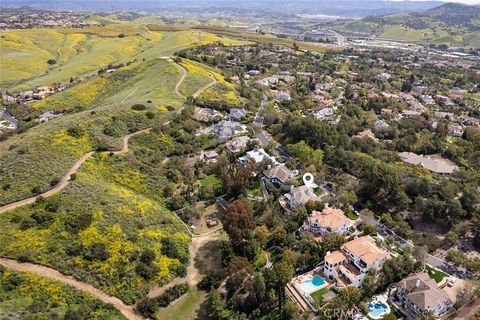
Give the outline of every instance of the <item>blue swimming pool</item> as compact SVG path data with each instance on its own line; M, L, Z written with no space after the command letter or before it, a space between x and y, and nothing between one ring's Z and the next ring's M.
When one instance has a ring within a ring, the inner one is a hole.
M325 280L322 277L318 276L313 276L312 278L304 281L300 283L300 285L303 291L309 293L315 291L325 284Z
M390 312L390 308L385 304L382 302L371 302L373 303L369 303L368 307L370 311L368 315L370 317L374 319L378 319L384 315L388 314Z

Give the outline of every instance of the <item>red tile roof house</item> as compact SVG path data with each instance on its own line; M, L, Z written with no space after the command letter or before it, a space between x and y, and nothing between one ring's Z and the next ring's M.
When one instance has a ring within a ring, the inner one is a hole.
M326 206L322 211L313 211L310 216L307 217L307 219L302 227L303 230L311 232L314 234L325 234L333 232L338 233L343 235L348 233L349 229L354 226L355 222L352 220L346 217L344 213L341 209L330 207Z

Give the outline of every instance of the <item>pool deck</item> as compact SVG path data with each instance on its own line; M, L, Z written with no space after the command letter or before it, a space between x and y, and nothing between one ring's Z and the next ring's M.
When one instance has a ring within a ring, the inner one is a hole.
M334 285L329 281L327 276L323 272L321 267L320 267L294 278L286 285L287 295L290 290L290 295L294 297L293 301L294 300L300 307L306 311L311 311L316 312L317 310L313 298L309 295L325 287L333 287ZM314 291L306 292L302 289L301 284L304 281L312 278L315 276L319 276L323 279L325 283L321 285Z

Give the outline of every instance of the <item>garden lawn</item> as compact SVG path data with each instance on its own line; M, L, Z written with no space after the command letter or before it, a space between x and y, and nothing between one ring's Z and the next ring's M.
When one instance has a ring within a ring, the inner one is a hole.
M168 307L164 308L160 308L156 315L156 319L182 320L187 319L208 319L205 314L205 308L204 303L206 302L207 294L195 287L190 287L188 292L177 300L173 301Z
M439 270L435 269L428 265L425 265L425 271L427 271L431 279L436 280L434 281L438 283L440 282L446 277L448 277L449 276L445 273Z
M214 190L221 187L222 186L222 182L217 176L212 174L213 175L210 175L201 180L200 181L201 186L204 187L210 187L210 186L214 188Z
M328 287L324 287L310 294L310 295L315 302L318 308L319 307L323 304L322 296L331 291Z

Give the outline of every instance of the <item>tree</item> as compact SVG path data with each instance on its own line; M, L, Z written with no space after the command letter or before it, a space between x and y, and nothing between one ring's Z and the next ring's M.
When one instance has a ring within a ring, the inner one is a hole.
M247 237L247 233L253 230L255 226L255 222L253 216L253 212L248 202L244 198L240 198L230 203L226 212L222 216L222 222L225 230L229 236L232 243L235 246L242 243Z
M229 309L226 301L225 300L217 290L216 290L211 293L210 298L210 310L211 310L209 315L210 319L215 320L230 320L233 314L232 310Z
M370 269L368 272L367 276L366 276L362 285L362 289L364 290L366 297L370 297L374 295L378 288L377 282L376 277L377 279L377 273L376 269Z
M455 244L458 240L458 236L456 232L452 230L451 230L447 232L446 239L451 245Z
M348 309L349 309L355 306L360 300L362 296L361 290L358 288L354 286L348 286L341 291L340 295L341 299Z
M274 272L278 298L279 302L279 311L281 315L283 314L282 307L285 297L284 286L293 278L295 271L293 265L292 265L286 261L281 261L281 262L274 264L273 270Z

